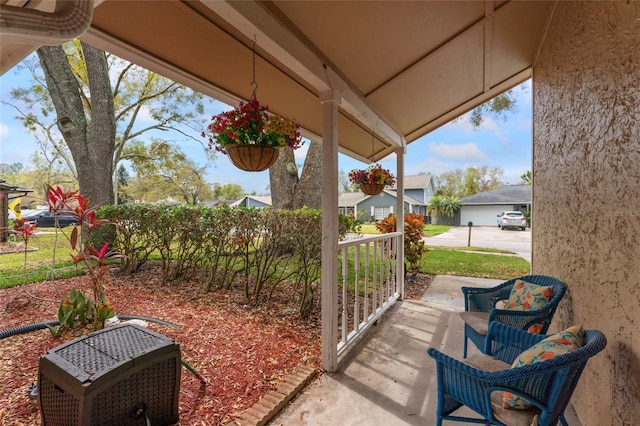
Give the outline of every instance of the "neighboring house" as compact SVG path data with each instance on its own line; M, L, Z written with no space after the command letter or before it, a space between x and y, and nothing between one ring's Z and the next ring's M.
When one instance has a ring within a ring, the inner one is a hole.
M210 201L205 201L197 204L208 207L218 207L222 205L227 205L231 206L236 200L208 200Z
M263 196L247 195L241 199L230 204L230 207L239 207L237 206L246 207L261 207L259 208L269 207L272 205L271 196Z
M411 212L422 214L427 217L427 207L431 199L435 194L435 185L431 174L421 174L419 175L404 176L404 194L425 204L424 210L420 208ZM396 185L395 185L389 189L396 191Z
M460 199L461 204L459 225L465 225L469 222L473 222L474 226L497 226L497 216L504 211L520 211L524 213L530 211L532 198L531 185L506 185L495 189L485 191Z
M12 185L3 180L0 180L0 242L3 242L7 240L9 228L9 211L8 206L14 199L27 196L28 194L33 192L33 190Z
M355 206L368 196L363 193L359 191L357 192L347 192L338 194L338 199L339 213L345 215L355 215Z
M360 192L352 193L341 193L338 200L340 213L344 214L348 214L352 213L356 217L366 221L383 219L391 213L396 213L395 208L397 195L396 191L388 189L379 194L368 196ZM404 208L405 212L420 213L426 210L426 204L409 196L405 195L404 200Z

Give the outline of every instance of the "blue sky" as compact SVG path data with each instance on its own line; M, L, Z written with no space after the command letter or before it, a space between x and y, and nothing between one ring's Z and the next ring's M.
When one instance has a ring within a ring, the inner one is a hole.
M505 183L515 184L520 182L520 175L531 169L532 133L531 82L527 81L516 89L518 110L509 114L505 122L488 117L479 129L473 130L467 119L463 119L452 122L409 144L405 158L405 175L414 175L424 171L435 175L469 166L481 166L500 167L504 170L503 179ZM268 172L253 173L237 170L224 155L218 155L214 161L208 163L202 145L179 134L169 135L165 131L147 135L157 136L177 142L190 159L200 165L207 165L206 180L210 183L238 183L248 192L267 193L269 181ZM0 163L21 163L27 167L30 163L30 156L38 149L34 137L26 133L22 125L15 120L15 109L0 103ZM13 68L0 77L0 99L10 103L9 91L15 87L27 87L28 77ZM351 169L367 167L364 163L341 154L338 167L348 173ZM207 117L229 108L219 101L211 101L206 111ZM395 154L379 162L395 174L396 163ZM302 165L309 143L296 151L297 163Z

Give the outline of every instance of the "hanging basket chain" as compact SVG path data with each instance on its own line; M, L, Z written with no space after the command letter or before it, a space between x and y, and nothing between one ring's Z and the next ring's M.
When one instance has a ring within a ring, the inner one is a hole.
M374 162L375 150L375 136L373 130L372 131L372 147L371 160L371 164L375 163Z
M209 148L229 156L232 163L242 170L251 171L262 171L270 167L276 160L280 148L288 147L294 150L300 147L303 143L298 124L274 114L269 114L267 105L260 105L257 99L256 93L258 86L256 79L256 39L255 34L252 41L252 80L250 84L253 90L248 102L241 101L238 107L230 111L224 111L212 117L211 122L201 136L209 138Z
M250 84L253 88L251 99L256 99L256 93L258 86L257 82L256 81L256 39L254 34L254 36L252 46L252 81Z

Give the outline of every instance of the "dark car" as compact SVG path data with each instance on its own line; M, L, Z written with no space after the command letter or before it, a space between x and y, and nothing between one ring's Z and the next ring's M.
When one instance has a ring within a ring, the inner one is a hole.
M32 223L36 223L38 227L54 227L56 224L56 220L57 218L58 227L61 228L68 226L72 226L77 224L77 218L73 216L63 213L59 213L55 215L47 210L43 210L22 218L28 220Z

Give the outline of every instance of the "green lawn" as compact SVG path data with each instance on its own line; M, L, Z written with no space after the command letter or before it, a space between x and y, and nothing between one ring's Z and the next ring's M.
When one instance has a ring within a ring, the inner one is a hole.
M445 232L451 228L447 225L439 225L425 224L423 227L423 235L427 237L431 237ZM380 232L376 229L376 225L373 223L366 223L361 226L361 234L380 234Z
M28 247L38 249L31 251L23 252L0 254L0 289L26 283L42 281L50 277L55 247L56 262L54 269L54 277L59 278L81 275L84 271L73 266L70 256L71 250L69 241L61 232L70 233L71 227L64 231L58 230L57 237L53 230L36 234L35 238L29 238ZM9 241L14 241L13 236L9 236ZM20 242L19 237L15 242Z
M68 235L72 229L68 227L69 231L65 231L57 230L57 242L56 235L53 231L38 232L35 236L30 238L28 242L28 247L37 249L36 250L27 252L27 262L29 268L41 266L47 264L51 265L55 246L57 260L70 259L71 247L69 242L63 233ZM0 255L0 272L11 270L23 270L25 257L23 252ZM13 236L9 236L9 241L19 243L23 240Z
M507 256L513 252L498 249L475 247L460 247L428 246L429 251L420 264L420 272L436 275L452 275L499 279L507 279L528 274L530 270L530 263L518 256ZM430 237L443 233L450 229L451 226L424 224L424 235ZM379 234L380 232L375 228L375 224L368 223L362 225L361 233L366 234Z
M421 262L420 267L421 272L436 275L454 275L484 278L503 279L508 279L524 275L530 273L530 264L524 259L518 256L512 256L496 254L492 254L476 253L449 247L444 248L430 248L428 252Z

